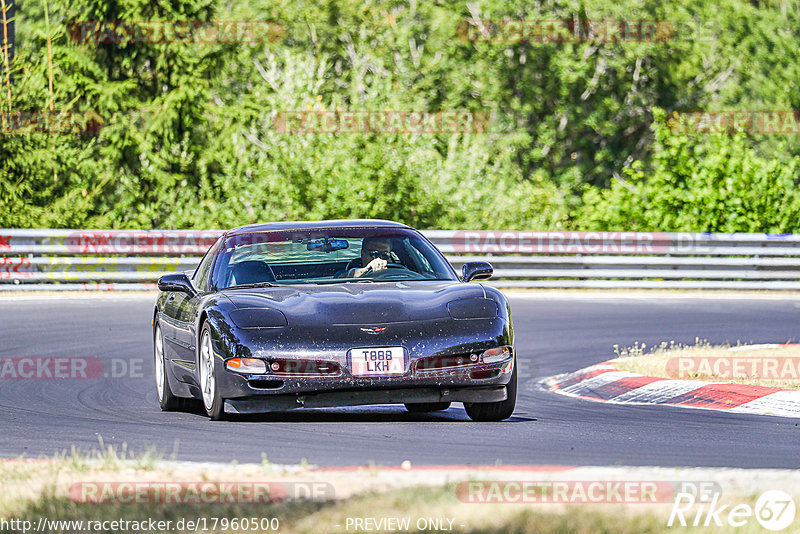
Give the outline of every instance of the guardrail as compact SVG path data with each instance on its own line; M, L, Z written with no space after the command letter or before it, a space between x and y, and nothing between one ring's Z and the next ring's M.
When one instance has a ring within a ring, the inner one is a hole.
M568 232L433 230L423 232L447 257L457 270L467 261L489 260L495 268L495 277L489 282L499 287L549 288L665 288L800 289L800 234L607 232ZM153 289L155 280L163 273L193 269L202 255L222 231L166 230L76 230L0 229L0 290L110 290Z

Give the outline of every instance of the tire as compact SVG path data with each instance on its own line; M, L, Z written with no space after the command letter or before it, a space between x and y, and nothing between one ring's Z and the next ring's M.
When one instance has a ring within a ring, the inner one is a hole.
M515 409L517 385L517 368L515 361L510 382L507 385L507 399L499 402L479 403L463 403L469 417L474 421L488 422L489 421L501 421L510 417Z
M198 368L202 402L207 415L214 421L225 420L224 403L217 386L215 358L211 337L211 331L208 322L204 323L201 331L200 342L198 345Z
M174 411L183 410L186 404L185 399L175 396L171 390L168 377L168 373L164 351L164 345L163 334L157 321L154 333L154 358L156 385L156 389L160 407L164 411Z
M407 410L412 413L423 413L441 411L447 410L451 404L450 402L440 402L436 403L405 403L404 405Z

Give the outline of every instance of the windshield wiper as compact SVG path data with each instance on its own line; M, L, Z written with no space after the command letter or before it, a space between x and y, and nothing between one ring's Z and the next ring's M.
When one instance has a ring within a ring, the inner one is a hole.
M337 278L333 278L335 279L315 280L309 281L304 283L310 283L320 285L326 285L342 283L362 283L366 282L369 283L373 283L373 280L365 279L357 279Z
M276 284L269 282L263 281L265 282L260 282L243 284L239 284L225 288L226 289L254 288L261 287L277 287Z

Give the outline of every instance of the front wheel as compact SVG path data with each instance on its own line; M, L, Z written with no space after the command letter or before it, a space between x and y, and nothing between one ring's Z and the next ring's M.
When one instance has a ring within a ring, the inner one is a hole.
M180 398L175 396L171 390L169 380L167 374L167 364L164 353L164 343L163 334L159 324L157 322L154 333L154 356L156 387L160 407L164 411L173 411L180 410L185 408L185 399Z
M198 362L200 378L200 383L203 405L208 416L215 421L224 419L225 415L224 408L224 399L222 399L217 384L216 376L215 357L214 351L212 346L211 333L208 323L204 323L201 333L201 340L199 346L199 355Z
M517 369L516 362L514 362L514 368L512 372L511 379L507 385L507 399L503 401L482 403L463 403L469 417L474 421L501 421L510 417L515 409L517 384Z

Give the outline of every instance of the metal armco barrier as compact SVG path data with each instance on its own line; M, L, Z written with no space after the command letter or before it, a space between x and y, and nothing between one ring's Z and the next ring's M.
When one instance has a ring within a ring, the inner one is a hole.
M489 283L501 287L540 288L683 288L710 289L800 289L800 234L613 232L453 231L432 230L423 232L445 255L457 270L467 261L486 260L493 264L496 274ZM193 269L202 255L222 232L218 230L72 230L0 229L0 290L110 290L155 289L154 283L161 274Z

